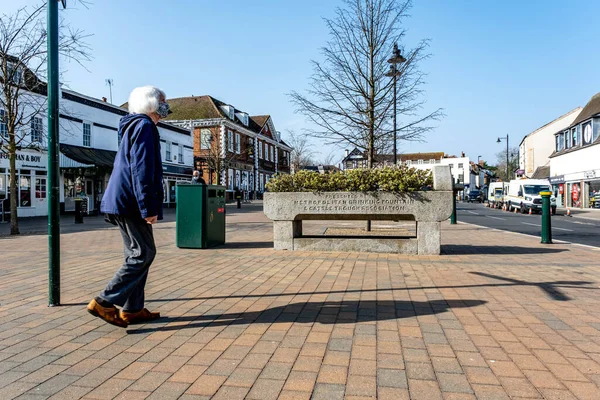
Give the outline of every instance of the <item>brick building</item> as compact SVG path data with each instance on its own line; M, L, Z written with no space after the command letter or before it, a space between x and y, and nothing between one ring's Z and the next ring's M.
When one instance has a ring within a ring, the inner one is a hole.
M226 186L229 192L238 187L245 192L258 197L264 192L265 185L275 173L290 173L290 153L292 149L281 139L269 115L253 116L213 97L207 95L170 99L168 101L172 111L167 120L171 123L193 131L194 145L194 168L202 172L203 180L210 184L220 184Z

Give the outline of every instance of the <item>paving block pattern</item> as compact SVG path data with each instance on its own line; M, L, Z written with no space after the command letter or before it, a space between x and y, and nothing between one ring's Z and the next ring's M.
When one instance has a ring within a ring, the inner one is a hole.
M443 225L441 256L414 256L337 252L292 252L272 250L272 225L257 206L228 211L227 246L204 250L177 249L173 221L154 226L159 253L150 273L146 296L149 309L160 311L163 317L153 323L120 329L92 317L85 310L86 303L101 290L121 262L122 252L118 231L94 226L62 235L61 307L47 308L47 239L43 234L0 239L0 398L23 399L367 399L600 399L600 330L599 251L568 244L540 245L539 239L467 225ZM322 232L327 223L315 222L314 229Z

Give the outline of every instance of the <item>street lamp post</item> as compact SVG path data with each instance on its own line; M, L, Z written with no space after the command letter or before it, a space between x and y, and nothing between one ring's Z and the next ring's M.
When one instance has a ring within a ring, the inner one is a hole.
M393 78L393 89L394 103L393 126L393 161L395 166L397 163L397 78L400 74L397 65L404 63L406 60L400 53L397 43L394 44L392 57L387 62L391 64L390 67L390 71L385 75Z
M502 139L506 141L506 179L509 180L510 180L509 171L509 138L508 133L505 138L498 137L497 142L497 143L501 143Z
M48 70L47 83L48 109L47 113L48 123L48 181L49 185L48 214L48 242L49 246L48 275L49 292L48 303L50 307L60 305L60 222L59 211L60 207L59 198L59 95L58 87L59 83L58 75L59 71L59 55L58 46L59 42L58 25L58 0L52 0L48 2L47 15L47 46L48 60L47 64ZM66 7L66 0L60 0L63 6Z

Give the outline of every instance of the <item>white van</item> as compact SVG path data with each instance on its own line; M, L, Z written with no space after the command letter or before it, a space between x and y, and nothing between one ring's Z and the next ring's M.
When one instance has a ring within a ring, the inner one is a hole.
M504 202L504 198L508 193L508 183L504 182L493 182L489 184L487 199L491 207L497 208L501 208Z
M528 213L530 209L534 212L541 212L542 206L542 199L539 193L543 191L552 191L551 186L548 180L540 179L522 179L518 180L510 180L508 191L508 196L505 197L509 211L517 209L523 214ZM551 213L556 214L556 198L552 195L550 199Z

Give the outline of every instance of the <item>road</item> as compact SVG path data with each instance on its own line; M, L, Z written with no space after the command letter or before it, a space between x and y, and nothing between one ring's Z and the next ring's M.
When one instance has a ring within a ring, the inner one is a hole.
M475 203L463 203L461 202L457 204L457 220L468 223L502 230L521 233L540 237L541 233L541 214L524 215L519 213L510 213L495 209L486 208L483 204ZM597 247L600 247L600 221L592 219L578 218L569 217L561 215L556 215L551 218L552 232L552 238L557 240Z

